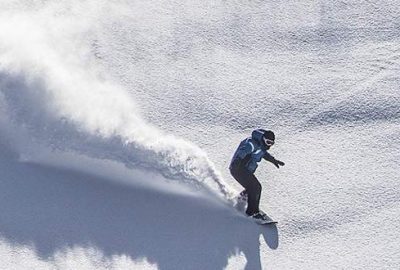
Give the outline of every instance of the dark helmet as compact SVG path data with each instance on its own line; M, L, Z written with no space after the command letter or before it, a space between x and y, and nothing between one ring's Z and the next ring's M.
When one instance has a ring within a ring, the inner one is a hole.
M263 141L264 143L267 147L268 150L273 144L274 146L275 140L275 136L273 132L269 130L268 130L264 132L263 137Z
M263 138L269 140L275 141L275 134L270 130L266 130L263 135Z

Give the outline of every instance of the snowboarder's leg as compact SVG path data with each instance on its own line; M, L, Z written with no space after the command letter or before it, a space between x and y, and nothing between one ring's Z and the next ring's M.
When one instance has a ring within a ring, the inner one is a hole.
M247 175L248 180L247 181L248 185L246 189L248 193L248 206L246 212L247 215L252 215L258 212L259 212L259 206L262 188L261 184L260 183L257 178L252 174Z
M258 212L259 211L259 207L261 192L262 188L260 183L256 177L245 169L242 169L238 168L240 169L235 169L231 170L231 173L234 178L246 189L248 197L248 206L246 212L247 215L253 215L253 214Z

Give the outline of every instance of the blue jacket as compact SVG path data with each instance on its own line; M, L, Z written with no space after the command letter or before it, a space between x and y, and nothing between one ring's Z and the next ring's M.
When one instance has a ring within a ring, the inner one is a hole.
M249 172L254 173L258 167L257 163L261 161L262 158L273 163L276 161L274 157L267 152L268 148L265 144L262 137L263 137L265 130L261 129L257 129L252 132L252 136L242 141L235 152L229 167L231 169L246 168Z

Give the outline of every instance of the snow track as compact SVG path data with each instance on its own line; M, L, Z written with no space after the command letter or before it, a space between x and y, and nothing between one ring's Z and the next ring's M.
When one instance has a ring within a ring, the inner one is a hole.
M55 26L43 34L44 17L40 12L29 15L16 15L7 20L0 21L0 25L2 36L0 46L3 50L0 56L0 80L2 99L6 111L7 119L17 125L22 126L30 140L34 140L45 147L67 151L73 150L96 158L113 160L131 166L153 169L170 178L187 182L194 186L211 188L222 196L229 197L230 192L204 151L190 142L165 134L147 123L142 119L131 96L119 87L108 82L96 71L96 67L90 64L90 55L85 63L80 63L80 58L72 56L63 59L62 51L74 50L80 57L85 57L86 48L76 48L65 40L65 36L81 37L86 32L75 32L76 23L69 23L70 17L59 19L53 18ZM60 37L57 27L64 27L64 36ZM16 26L10 35L11 24ZM17 145L28 144L23 142L16 142ZM24 35L27 30L31 35Z

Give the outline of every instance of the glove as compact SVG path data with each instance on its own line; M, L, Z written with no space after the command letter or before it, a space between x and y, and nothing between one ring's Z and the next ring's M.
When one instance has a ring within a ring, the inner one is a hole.
M286 164L284 162L277 160L276 159L273 163L278 169L280 166L284 166Z

